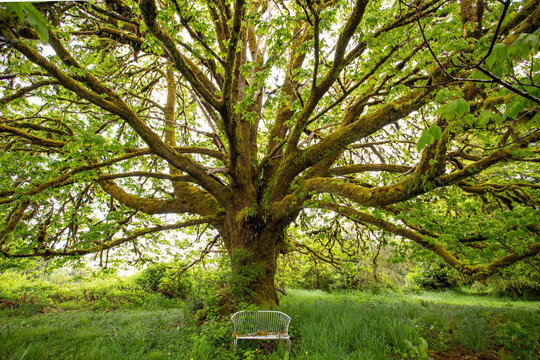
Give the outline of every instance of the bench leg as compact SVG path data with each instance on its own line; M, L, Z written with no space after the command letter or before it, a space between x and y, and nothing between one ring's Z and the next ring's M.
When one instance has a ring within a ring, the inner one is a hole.
M237 338L235 337L233 341L233 349L236 350L237 342Z
M291 350L291 342L290 338L286 340L288 341L288 342L289 354Z

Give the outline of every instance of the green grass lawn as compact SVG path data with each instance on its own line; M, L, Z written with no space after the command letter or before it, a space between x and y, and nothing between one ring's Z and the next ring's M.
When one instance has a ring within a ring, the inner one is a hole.
M60 303L45 307L33 303L5 306L0 312L0 359L287 359L461 359L468 355L470 359L537 359L539 355L540 303L513 301L497 298L449 293L435 293L407 294L388 292L375 294L356 291L330 294L318 291L292 290L281 299L282 310L292 317L290 332L293 338L292 354L287 354L284 347L274 348L271 344L254 341L240 341L238 351L234 354L231 348L231 327L228 321L212 321L198 328L194 323L188 306L177 302L171 308L171 303L157 300L109 311L104 306L88 310Z
M327 294L322 292L297 290L282 300L283 309L293 317L292 331L299 341L299 346L310 354L310 359L378 359L431 357L445 359L448 353L457 352L465 354L491 354L500 358L517 359L537 359L538 344L540 331L540 302L521 302L445 292L441 293L429 292L417 295L394 293L375 294L358 292L339 294ZM428 350L425 349L424 341L428 343Z
M187 344L182 331L177 330L178 326L182 327L186 312L181 309L167 309L165 310L119 310L110 312L92 311L48 313L29 316L2 317L0 328L0 356L4 359L160 359L170 355L174 358L185 358L186 349L181 346Z

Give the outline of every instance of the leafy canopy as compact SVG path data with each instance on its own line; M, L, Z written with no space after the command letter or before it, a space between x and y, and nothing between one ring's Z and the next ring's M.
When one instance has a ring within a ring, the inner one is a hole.
M348 252L334 242L313 243L286 235L310 230L293 226L325 227L324 214L333 213L353 224L358 235L340 239L353 246L359 239L393 237L384 245L422 255L435 254L467 276L484 279L523 260L527 271L538 271L539 236L538 185L539 95L539 7L536 1L379 1L299 1L289 2L109 0L104 2L62 3L8 3L0 6L1 95L0 122L0 251L5 257L68 256L133 252L140 259L153 251L170 251L180 257L196 254L194 264L220 245L230 252L241 246L276 255L296 250L319 255L324 261L339 263Z

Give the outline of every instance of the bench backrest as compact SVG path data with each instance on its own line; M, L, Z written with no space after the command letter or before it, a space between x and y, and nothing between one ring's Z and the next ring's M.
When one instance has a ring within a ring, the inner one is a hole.
M241 311L232 315L231 319L234 328L234 332L242 334L254 334L258 332L279 333L287 333L290 321L290 317L282 312L276 311Z

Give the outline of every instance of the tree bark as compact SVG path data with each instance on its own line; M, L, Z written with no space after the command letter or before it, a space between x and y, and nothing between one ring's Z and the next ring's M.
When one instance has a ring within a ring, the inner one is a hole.
M284 238L284 227L269 226L260 216L253 216L246 209L228 217L228 222L226 226L224 239L231 264L231 276L228 291L228 295L234 308L243 302L255 304L264 309L272 309L280 307L274 280L276 275L277 261Z

